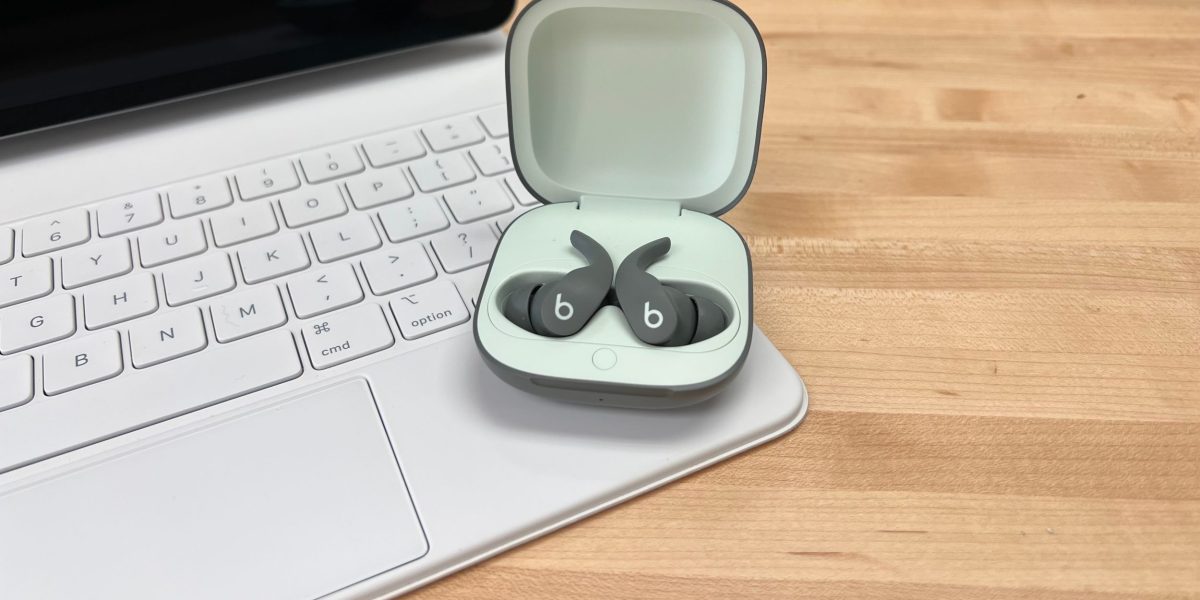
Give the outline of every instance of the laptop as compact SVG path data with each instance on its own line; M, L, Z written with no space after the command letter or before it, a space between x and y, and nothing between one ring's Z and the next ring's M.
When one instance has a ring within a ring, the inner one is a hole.
M758 330L744 369L727 391L709 402L678 410L647 411L574 405L521 393L495 378L480 359L469 327L487 264L500 235L516 216L540 204L513 172L507 124L503 25L515 7L511 0L398 0L165 3L113 0L6 4L0 7L0 396L0 598L386 598L410 590L788 432L805 416L808 395L794 369Z

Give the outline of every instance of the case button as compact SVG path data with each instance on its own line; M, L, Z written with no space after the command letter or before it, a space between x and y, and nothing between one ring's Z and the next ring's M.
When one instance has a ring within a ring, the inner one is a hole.
M608 348L603 348L596 351L593 355L592 360L593 364L597 369L604 370L608 370L614 367L617 362L617 356L615 352Z

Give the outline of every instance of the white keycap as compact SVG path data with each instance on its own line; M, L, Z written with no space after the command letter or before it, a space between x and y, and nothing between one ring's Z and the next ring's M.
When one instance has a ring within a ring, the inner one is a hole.
M497 238L489 225L481 223L442 233L431 240L431 245L443 268L448 273L455 273L485 264L490 260L495 250Z
M12 260L15 253L15 234L12 229L0 227L0 266Z
M247 283L252 284L295 272L308 267L311 263L303 243L298 235L280 235L253 242L239 249L237 253L243 277Z
M425 250L419 242L412 242L389 248L382 252L374 254L362 260L361 264L372 292L376 295L384 295L434 279L437 273Z
M461 154L450 154L448 155L431 157L412 164L409 168L419 188L426 193L436 191L474 180L476 176L474 171Z
M200 310L193 307L170 312L150 319L139 320L130 327L129 334L131 350L131 362L135 368L145 368L196 352L208 346Z
M534 206L540 204L540 201L529 192L521 181L514 175L504 177L505 184L521 206Z
M499 233L505 232L515 219L525 213L520 211L515 211L510 213L503 215L494 222Z
M98 241L64 254L62 258L62 283L64 288L69 289L100 281L130 272L133 267L128 240L122 239L111 239Z
M398 243L450 227L449 221L434 197L421 197L399 204L385 206L380 210L379 215L386 234L390 241Z
M178 219L206 212L227 206L233 203L233 197L226 178L221 175L215 175L189 181L169 187L166 191L166 195L172 216Z
M490 136L497 138L509 136L509 127L507 110L505 106L499 106L484 111L479 114L479 118Z
M240 197L244 200L253 200L295 189L300 186L300 181L290 161L284 160L278 160L236 170L234 178Z
M463 147L480 142L484 140L484 134L475 120L469 117L459 117L442 121L438 123L422 127L421 131L429 145L436 152L443 152Z
M416 339L466 322L469 318L469 312L462 300L455 285L450 280L441 280L393 295L389 303L404 338L410 340Z
M155 367L153 374L131 373L96 388L85 387L54 402L33 402L0 418L0 473L87 444L106 439L186 413L294 379L304 370L291 334L281 330L249 338L234 344L222 345ZM181 384L195 380L198 374L222 374L204 379L203 385Z
M470 149L469 153L475 164L484 175L490 176L511 171L514 167L507 144L498 143L491 143Z
M208 248L201 223L197 221L187 221L185 222L171 222L138 235L138 245L141 264L145 267L152 267L202 253Z
M351 199L357 209L362 210L411 197L414 193L402 170L397 168L372 171L348 180L347 185Z
M422 157L426 155L426 150L413 132L403 131L374 137L363 142L363 148L371 165L378 168Z
M219 247L226 247L273 234L279 230L278 223L270 203L256 203L246 205L214 215L210 220L215 244Z
M236 294L221 297L210 307L217 342L226 343L281 326L288 320L277 288L273 284L249 289Z
M53 268L51 259L47 257L40 257L16 262L0 267L0 308L48 295L53 289Z
M335 184L312 187L285 195L280 198L280 203L285 221L288 227L295 228L339 216L346 213L347 209Z
M155 225L163 221L163 213L158 193L153 190L111 199L104 202L96 208L99 236L106 237L117 235Z
M443 197L455 219L460 223L468 223L480 220L512 210L513 204L499 182L491 180L481 180L470 184L454 188L445 192Z
M363 299L364 295L352 267L348 264L341 264L322 270L306 272L290 279L287 286L296 315L300 318L308 318L357 303Z
M325 317L318 322L306 326L303 331L304 340L314 369L326 369L392 346L395 341L382 310L377 305L367 304L342 311Z
M469 270L455 275L454 279L460 292L463 296L465 300L469 302L472 308L478 308L478 301L486 275L487 269L481 267Z
M235 280L227 255L217 252L171 266L163 271L162 277L167 304L171 306L178 306L228 291L235 286Z
M29 356L17 356L5 359L0 359L0 382L4 382L0 387L0 411L2 411L19 406L31 400L34 394L33 365L33 358Z
M326 263L379 248L382 243L368 215L357 214L313 227L309 233L318 260Z
M306 179L310 183L320 183L364 171L364 165L353 146L348 146L331 147L304 153L300 157L300 164Z
M47 395L55 395L114 377L123 371L119 332L110 330L89 335L57 345L47 350L43 356L44 390Z
M93 330L152 313L158 308L158 303L155 280L151 273L139 272L128 276L98 284L87 289L83 295L84 318L86 327Z
M36 218L25 223L22 229L22 248L24 257L34 256L80 244L90 239L90 228L89 215L86 210L78 209Z
M0 312L0 353L9 354L68 337L76 331L74 299L71 295L62 294L12 307Z

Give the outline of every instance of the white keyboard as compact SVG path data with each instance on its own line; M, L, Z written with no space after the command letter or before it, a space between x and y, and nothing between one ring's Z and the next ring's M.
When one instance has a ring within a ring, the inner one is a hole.
M345 363L467 324L499 235L516 216L536 203L512 171L504 106L279 158L0 227L0 472Z

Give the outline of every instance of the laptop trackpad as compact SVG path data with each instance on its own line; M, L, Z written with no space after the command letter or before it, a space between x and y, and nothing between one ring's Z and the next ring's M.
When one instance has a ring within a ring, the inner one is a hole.
M0 577L5 598L315 598L423 556L427 544L367 383L357 379L321 390L32 485L0 494Z

